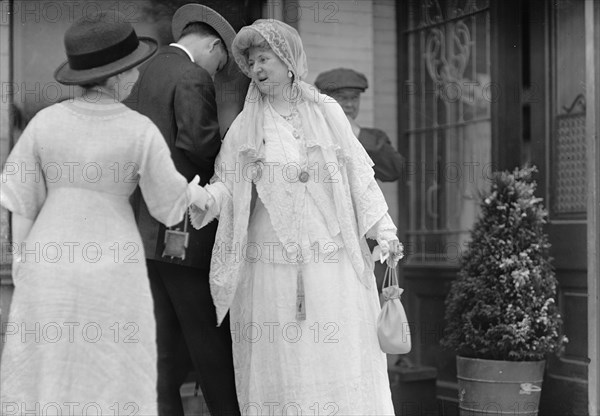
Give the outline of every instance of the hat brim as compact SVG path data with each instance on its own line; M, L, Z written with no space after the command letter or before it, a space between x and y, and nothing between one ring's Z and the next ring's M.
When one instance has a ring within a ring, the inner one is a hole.
M206 23L214 29L218 33L225 43L229 55L227 65L217 74L220 79L231 79L241 75L239 70L233 59L232 50L232 45L236 32L226 19L214 10L204 5L194 3L190 3L183 6L178 9L173 16L171 29L174 40L177 41L180 37L183 30L189 23L198 22Z
M154 39L146 37L139 37L139 45L132 53L120 59L103 66L82 70L74 70L70 68L68 61L65 62L58 67L54 73L54 77L59 83L67 85L79 85L88 84L101 81L111 76L121 73L138 65L148 59L157 51L158 45Z
M329 89L327 86L322 88L315 84L316 87L323 93L332 93L336 92L340 90L354 90L360 93L364 93L366 90L366 88L351 86L334 87L336 88L329 87Z

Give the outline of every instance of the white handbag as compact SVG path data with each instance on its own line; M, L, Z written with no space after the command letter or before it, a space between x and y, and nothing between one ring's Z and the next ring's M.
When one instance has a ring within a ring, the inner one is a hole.
M396 269L388 264L386 269L382 286L382 296L384 301L377 323L377 333L380 347L384 353L391 354L405 354L411 351L411 337L410 330L406 314L400 299L403 289L399 287Z

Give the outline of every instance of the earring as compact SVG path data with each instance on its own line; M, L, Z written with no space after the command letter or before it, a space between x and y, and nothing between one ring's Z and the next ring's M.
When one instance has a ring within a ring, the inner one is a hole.
M287 76L289 77L287 78L292 78L293 74L291 70L288 70Z

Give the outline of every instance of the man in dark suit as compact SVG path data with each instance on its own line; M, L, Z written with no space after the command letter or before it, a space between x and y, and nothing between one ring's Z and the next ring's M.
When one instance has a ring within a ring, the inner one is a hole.
M158 372L158 405L160 415L171 416L184 415L179 390L192 366L195 370L205 400L212 415L238 415L239 411L235 389L229 322L217 327L216 315L209 287L209 270L216 229L216 222L198 231L192 227L187 216L183 223L173 229L166 229L151 217L141 197L133 202L140 231L144 244L157 324ZM150 118L158 127L168 144L176 167L189 181L199 174L203 186L214 174L214 161L220 149L221 141L213 79L217 71L232 72L230 66L235 64L229 53L235 32L225 19L210 8L196 4L188 4L177 10L172 21L173 38L178 41L163 48L145 65L140 68L140 76L125 104Z

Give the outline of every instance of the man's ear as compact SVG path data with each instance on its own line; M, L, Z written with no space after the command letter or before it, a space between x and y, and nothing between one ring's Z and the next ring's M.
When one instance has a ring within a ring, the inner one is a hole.
M214 48L218 48L221 43L222 43L220 39L216 38L212 40L209 45L209 51L212 52Z

